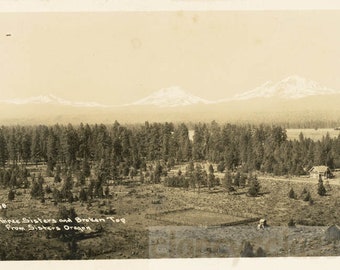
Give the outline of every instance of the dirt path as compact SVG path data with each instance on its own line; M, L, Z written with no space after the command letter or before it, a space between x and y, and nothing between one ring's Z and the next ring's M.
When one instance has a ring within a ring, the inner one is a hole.
M273 177L259 176L258 179L261 180L278 181L291 182L302 183L313 184L317 184L318 182L318 180L313 178L294 178L296 177L290 178L285 178ZM334 179L324 180L324 184L327 180L331 186L332 185L340 186L340 179L338 178Z

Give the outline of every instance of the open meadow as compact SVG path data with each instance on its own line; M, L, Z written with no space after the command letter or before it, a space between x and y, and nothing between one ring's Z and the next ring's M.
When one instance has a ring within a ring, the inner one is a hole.
M287 136L289 140L299 140L299 136L301 132L305 138L309 138L315 141L320 140L328 134L331 138L335 138L339 136L340 134L340 130L337 130L333 128L326 128L314 129L310 128L308 129L302 128L304 129L286 129L287 133Z
M258 196L252 197L247 194L248 187L238 187L232 192L227 192L223 186L217 186L211 189L203 187L199 190L167 187L162 184L141 184L138 179L118 185L109 185L109 198L94 198L89 204L78 201L55 203L50 195L43 202L32 199L28 189L17 189L15 199L9 202L7 196L8 190L0 189L0 201L6 204L6 209L1 209L0 230L2 243L0 251L1 258L6 260L53 259L79 258L84 259L145 258L224 257L240 257L245 243L249 242L255 251L260 248L261 256L334 256L339 254L340 246L337 241L327 241L326 230L331 224L340 224L340 187L337 178L325 181L328 196L318 196L317 191L317 180L309 178L275 178L259 174L260 192ZM76 224L63 223L59 226L73 226L81 228L77 232L76 242L52 236L53 232L39 228L40 222L34 223L34 219L56 219L60 206L73 207L76 213ZM53 178L45 176L44 186L57 187L62 183L54 183ZM312 203L303 200L301 193L306 188L313 199ZM257 224L260 218L265 218L268 224L267 228L259 230ZM289 198L288 193L293 188L297 198ZM15 220L28 219L27 223L16 224ZM71 192L78 195L80 187L74 187ZM294 221L295 226L287 226L290 220ZM168 173L173 173L179 168L175 168ZM5 220L13 220L8 225ZM41 165L38 170L44 171Z

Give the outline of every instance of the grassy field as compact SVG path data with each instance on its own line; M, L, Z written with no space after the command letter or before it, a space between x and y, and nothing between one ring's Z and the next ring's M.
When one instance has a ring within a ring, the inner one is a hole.
M307 129L301 128L303 129L286 129L287 133L287 136L289 140L298 140L299 138L300 133L302 132L305 138L309 138L315 141L320 140L321 140L324 135L325 137L328 132L331 138L333 138L338 137L340 134L340 130L336 130L332 128L314 129ZM193 140L194 132L194 130L189 130L189 136L190 140Z
M77 242L77 256L82 259L99 259L197 257L238 257L246 240L256 248L262 247L268 256L332 256L339 255L340 249L339 243L330 243L325 240L325 231L331 224L340 224L340 187L336 179L326 184L327 196L318 196L317 191L317 179L290 179L270 178L260 175L261 195L257 197L247 197L247 187L238 189L235 193L228 193L221 187L216 187L212 193L205 187L198 191L164 187L163 184L152 184L125 186L110 186L110 192L113 196L109 199L93 199L91 206L77 202L55 205L48 197L43 203L30 198L29 190L19 189L15 201L7 201L8 190L0 189L0 202L7 205L6 211L1 210L0 218L5 219L32 218L55 218L60 206L74 207L78 217L83 219L108 217L102 210L110 206L116 209L116 213L112 216L119 219L124 218L125 223L104 222L99 225L103 229L97 234L89 234L98 231L98 224L91 222L81 222L85 226L90 226L92 231ZM9 231L4 224L0 224L1 248L0 257L6 260L17 259L66 259L71 244L51 237L44 231ZM252 217L258 217L267 219L269 227L264 230L257 230L257 222L234 226L223 227L208 227L210 226ZM311 204L302 200L301 193L305 187L310 192L314 202ZM292 187L297 195L297 199L290 199L287 194ZM54 185L52 178L45 177L45 185ZM296 222L296 227L291 228L287 225L291 218ZM147 216L157 214L161 215L162 219L151 219ZM176 209L189 209L193 210L178 212L170 212ZM187 226L175 224L177 219Z
M339 137L338 136L340 135L340 131L339 130L329 129L287 129L287 135L289 140L298 140L299 138L300 133L302 132L305 138L309 138L315 141L320 140L321 140L324 135L325 137L328 132L331 138Z
M160 213L157 217L159 220L171 223L172 224L188 225L195 226L214 226L225 225L233 223L240 222L244 221L246 224L246 219L244 218L226 214L224 213L212 212L196 209L186 209L178 211L172 211L164 213Z

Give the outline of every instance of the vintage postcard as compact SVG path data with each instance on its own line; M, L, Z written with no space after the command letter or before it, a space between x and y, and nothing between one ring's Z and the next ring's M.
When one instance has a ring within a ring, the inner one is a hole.
M0 256L1 264L29 261L40 262L77 262L88 267L107 267L107 263L154 268L172 265L179 260L187 267L200 266L213 262L226 263L229 267L256 262L265 263L290 258L294 264L303 257L320 258L322 265L329 263L329 258L337 259L340 253L340 79L340 7L334 2L309 1L300 5L276 1L130 1L126 4L115 1L86 1L82 4L50 1L8 1L0 0L0 177Z

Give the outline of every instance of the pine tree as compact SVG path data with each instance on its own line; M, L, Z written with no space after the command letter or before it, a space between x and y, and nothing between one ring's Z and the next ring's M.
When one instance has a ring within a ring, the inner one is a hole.
M200 190L201 186L204 181L204 177L202 169L202 166L199 164L197 164L195 168L194 175L195 183L197 184L198 188L198 192L200 192Z
M43 188L42 183L34 180L33 179L32 184L30 195L31 193L32 198L37 198L35 199L42 198L44 196L44 192Z
M93 180L91 180L88 186L87 193L87 198L89 199L93 199L95 183Z
M213 164L210 164L208 170L209 174L214 174L214 169L212 165Z
M3 131L1 127L0 129L0 166L4 167L8 158L7 146L6 143L5 136L3 135Z
M245 187L247 178L247 175L243 173L242 173L240 177L239 184L240 186Z
M296 195L293 188L291 188L288 194L289 198L295 199L296 197Z
M222 161L220 161L217 166L217 171L221 173L225 170L225 163Z
M78 179L78 183L80 186L84 186L86 181L85 175L84 175L83 171L80 171L78 174L77 181Z
M305 194L304 198L303 196L303 201L307 201L306 202L311 200L311 195L309 191L306 193Z
M53 172L55 166L57 161L57 138L55 134L54 133L52 128L50 128L48 134L46 149L47 163L48 167L48 171Z
M290 219L288 223L288 226L291 227L295 227L295 221L292 219Z
M321 176L319 176L318 189L317 191L320 196L325 196L326 194L326 190L323 184L323 180L322 180Z
M21 143L21 157L25 163L26 164L27 164L31 157L30 155L31 153L31 138L30 134L26 133L23 136Z
M82 171L85 177L89 177L91 174L91 170L89 162L86 157L84 160L83 158L82 165Z
M8 194L8 199L9 201L13 201L15 198L15 191L11 189Z
M67 199L69 199L72 194L73 182L71 175L68 175L64 180L63 186L62 186L61 190L61 194L62 198Z
M57 188L54 188L52 192L53 194L53 198L56 203L61 202L62 198L61 193Z
M67 195L67 200L70 204L71 203L74 201L73 193L71 192L70 191Z
M71 227L75 226L79 226L79 224L75 221L75 217L77 217L77 215L74 208L67 209L65 206L63 206L59 208L59 209L57 217L58 223L56 223L56 226L58 226L62 229L59 231L55 231L53 232L54 236L58 237L59 238L63 241L75 241L76 231L77 230L67 230L64 228L65 222L60 222L60 220L68 220L72 221L66 224Z
M266 254L262 247L258 247L258 249L256 251L256 257L266 257Z
M82 202L86 202L87 200L87 194L84 188L83 187L80 191L79 196L79 200Z
M230 171L227 170L225 173L223 181L223 185L225 189L226 188L228 192L231 192L235 190L232 186L232 176L230 172Z
M42 153L40 146L40 135L37 129L38 128L34 129L33 130L31 146L31 153L30 155L33 162L37 164L39 161L41 157L41 151Z
M308 192L306 188L304 187L301 193L300 197L301 197L303 200Z
M45 188L46 195L47 194L53 193L52 192L52 190L48 184Z
M143 184L145 180L144 174L140 169L140 183Z
M214 173L210 173L210 171L207 178L207 184L209 189L214 186L215 186L215 177Z
M110 193L109 185L108 187L107 185L104 191L106 199L107 198L109 197Z
M13 169L11 175L10 182L9 184L11 188L15 188L13 187L17 186L17 171Z
M250 180L250 186L248 192L249 195L253 197L256 197L258 194L260 190L260 185L258 181L256 176L254 177Z
M253 250L253 246L251 245L249 241L246 241L243 246L243 248L240 254L241 257L254 257L255 255Z
M240 181L241 175L239 171L237 171L234 178L234 185L238 187L240 186Z
M54 178L54 182L56 183L60 183L62 180L60 176L60 172L56 172L56 174Z
M163 171L162 167L158 161L157 163L154 170L153 174L154 180L153 178L154 183L160 183L162 171Z

